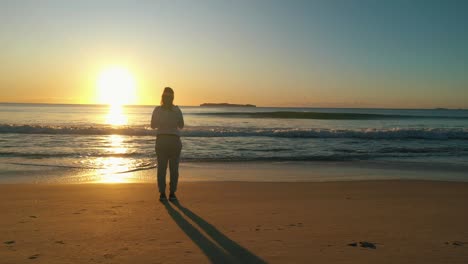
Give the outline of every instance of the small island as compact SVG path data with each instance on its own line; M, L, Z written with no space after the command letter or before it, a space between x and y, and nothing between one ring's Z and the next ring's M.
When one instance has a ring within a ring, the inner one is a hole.
M256 107L256 105L248 104L239 104L221 103L204 103L199 105L202 107Z

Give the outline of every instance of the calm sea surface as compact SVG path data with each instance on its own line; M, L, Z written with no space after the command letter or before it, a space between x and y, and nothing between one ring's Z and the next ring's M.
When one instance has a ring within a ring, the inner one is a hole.
M462 110L325 109L321 108L307 108L181 107L184 114L186 127L183 131L183 143L182 162L198 163L211 162L305 162L377 162L381 164L417 164L441 169L441 180L445 168L468 174L468 110ZM75 170L93 171L103 175L151 169L157 166L154 153L155 133L149 127L153 106L129 106L121 108L116 107L79 105L0 104L0 182L14 181L15 177L25 179L35 174L47 178L47 173Z

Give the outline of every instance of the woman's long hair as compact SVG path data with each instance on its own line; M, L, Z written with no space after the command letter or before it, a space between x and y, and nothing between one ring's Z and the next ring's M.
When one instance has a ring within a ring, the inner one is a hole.
M161 108L170 110L172 109L174 105L173 103L174 97L174 93L173 89L169 87L165 87L161 98Z

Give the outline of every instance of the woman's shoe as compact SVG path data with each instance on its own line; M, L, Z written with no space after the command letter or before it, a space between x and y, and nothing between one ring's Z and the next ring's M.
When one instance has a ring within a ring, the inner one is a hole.
M170 201L177 201L177 197L176 197L175 193L170 193L169 198Z
M161 193L159 199L159 201L163 202L167 201L167 198L165 193Z

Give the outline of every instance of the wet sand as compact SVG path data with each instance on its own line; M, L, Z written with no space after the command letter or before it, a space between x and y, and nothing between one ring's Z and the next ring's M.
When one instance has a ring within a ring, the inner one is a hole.
M156 186L152 184L104 184L52 185L0 184L0 253L0 263L293 263L468 263L468 183L417 181L359 181L351 182L279 183L257 182L180 182L179 203L160 203L157 199Z

